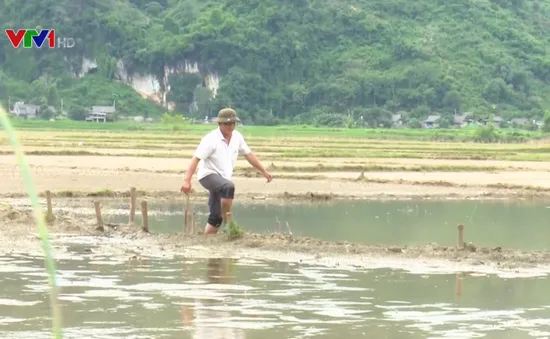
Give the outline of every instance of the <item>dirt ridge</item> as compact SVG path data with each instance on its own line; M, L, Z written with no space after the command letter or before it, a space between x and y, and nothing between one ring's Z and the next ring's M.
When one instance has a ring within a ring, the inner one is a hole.
M183 248L201 247L208 248L216 253L231 252L237 249L245 251L250 250L268 251L281 254L294 253L311 255L319 259L333 257L379 259L443 260L452 263L461 263L475 266L486 265L504 269L531 268L550 263L550 250L529 251L502 247L486 247L468 243L462 248L440 245L433 243L412 246L400 245L367 245L343 241L337 242L307 237L299 237L282 233L260 233L244 232L240 238L230 241L227 235L222 233L205 238L203 234L168 233L154 234L143 231L140 227L123 224L109 224L104 226L104 231L97 230L95 220L89 218L79 219L63 214L48 226L53 240L60 234L79 236L88 236L99 240L103 238L120 239L127 241L127 247L139 255L139 247L132 245L145 243L167 253L179 253ZM0 205L0 219L4 225L4 230L0 235L1 244L0 249L6 250L6 245L20 246L17 239L27 237L33 233L34 218L32 211L12 208ZM39 239L35 236L34 243L39 244Z

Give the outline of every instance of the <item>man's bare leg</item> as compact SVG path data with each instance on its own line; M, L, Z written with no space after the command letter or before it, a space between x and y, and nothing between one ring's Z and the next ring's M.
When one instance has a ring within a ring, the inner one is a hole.
M224 225L227 221L226 220L226 216L228 212L231 212L232 205L233 199L221 199L221 206L223 223ZM205 228L205 236L209 234L215 234L218 232L219 228L214 226L210 224L207 224Z
M226 219L226 216L228 212L231 212L233 199L229 199L223 198L221 200L221 206L223 222L225 225L227 221Z
M221 199L221 206L223 223L227 222L225 217L228 212L231 212L232 205L233 199ZM209 234L215 234L218 232L219 228L207 223L205 227L205 237Z
M218 228L213 226L209 224L208 223L205 227L205 236L209 234L216 234L218 232Z

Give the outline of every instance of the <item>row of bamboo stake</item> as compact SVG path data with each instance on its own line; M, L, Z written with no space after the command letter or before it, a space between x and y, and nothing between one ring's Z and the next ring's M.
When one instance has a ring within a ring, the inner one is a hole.
M187 193L186 197L185 216L184 229L186 233L194 234L195 228L195 215L194 211L191 211L190 204L190 198ZM130 204L129 225L134 226L135 222L137 203L137 191L135 187L132 187L130 191ZM101 202L96 200L94 203L97 225L96 230L104 232L105 228L104 227L109 224L104 223L101 211ZM141 200L142 228L143 231L149 233L148 204L147 200ZM53 211L52 196L51 191L47 190L46 193L47 208L46 219L48 222L52 222L56 219Z
M184 227L185 233L194 233L195 229L195 214L190 207L190 199L189 195L186 195L185 218ZM135 220L137 200L137 191L135 187L132 187L130 191L130 206L129 225L135 225ZM148 206L147 200L142 200L141 203L142 225L142 230L149 233ZM104 231L104 224L101 212L101 206L100 201L94 201L95 210L97 222L97 226L96 230L100 231ZM53 212L51 191L46 191L47 207L46 221L50 222L54 221L55 217ZM464 236L464 224L458 224L458 249L465 249ZM280 223L277 217L276 220L276 232L281 232ZM292 234L289 223L286 222L287 231L291 236ZM228 213L228 218L231 218L230 213Z

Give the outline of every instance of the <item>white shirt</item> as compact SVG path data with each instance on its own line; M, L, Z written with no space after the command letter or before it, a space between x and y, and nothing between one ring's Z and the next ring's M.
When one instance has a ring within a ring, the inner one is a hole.
M239 153L247 155L252 152L246 143L241 133L236 130L233 131L229 144L227 144L219 128L217 128L203 137L195 152L195 156L201 160L198 166L197 176L199 180L210 174L216 173L228 180L231 180L233 172Z

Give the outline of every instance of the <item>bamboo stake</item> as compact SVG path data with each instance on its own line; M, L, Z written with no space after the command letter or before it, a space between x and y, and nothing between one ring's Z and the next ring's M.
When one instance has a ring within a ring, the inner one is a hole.
M133 226L134 224L135 226L135 216L136 210L137 196L137 192L135 187L132 187L130 192L131 198L130 214L129 219L129 224Z
M145 232L149 233L149 229L148 210L147 201L145 200L141 202L141 208L143 223L142 230Z
M101 211L101 205L99 201L95 201L94 203L97 222L97 226L96 230L103 232L104 232L104 226Z
M464 226L463 224L459 224L458 227L458 248L460 249L464 249Z
M190 199L190 195L187 193L185 193L186 197L185 213L184 222L184 233L189 235L191 226Z
M49 223L53 222L55 219L55 217L53 213L52 200L51 191L47 190L46 192L47 208L46 221Z

